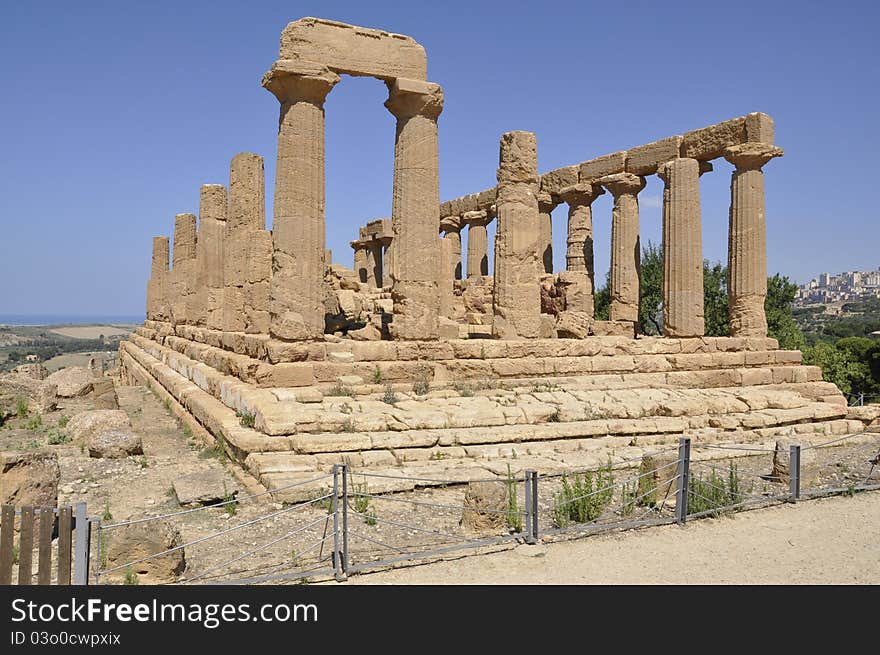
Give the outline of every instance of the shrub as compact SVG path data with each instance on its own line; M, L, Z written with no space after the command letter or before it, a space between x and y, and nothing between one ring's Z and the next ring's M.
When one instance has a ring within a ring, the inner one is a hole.
M18 398L16 401L16 413L17 417L22 419L26 417L28 413L28 400L25 398Z
M230 516L234 516L237 512L237 506L238 502L234 500L234 494L226 489L226 485L224 481L224 495L222 503L223 502L227 503L223 507L224 511Z
M398 402L399 398L395 392L391 384L389 383L385 385L385 390L382 398L383 402L387 403L392 405Z
M412 390L415 395L421 396L426 395L429 391L429 382L427 376L418 376L412 386Z
M29 430L35 431L39 430L42 426L42 415L37 415L27 422L25 427Z
M372 382L375 384L381 384L383 380L383 375L381 370L378 364L374 369L372 373Z
M238 411L236 415L239 419L241 426L249 428L254 428L255 424L255 414L251 412L245 411Z
M110 510L110 506L109 501L105 501L104 508L101 519L104 521L113 521L113 516Z
M353 500L353 507L356 512L362 515L366 524L372 526L377 524L376 512L371 505L371 498L367 496L368 492L368 485L366 481L356 484L350 476L350 495Z
M470 397L474 395L474 387L468 383L462 382L455 382L452 387L463 397Z
M48 434L48 443L51 445L58 445L70 442L70 437L65 434L53 429Z
M523 517L520 509L518 505L516 480L511 472L509 463L507 466L507 476L506 483L508 499L507 518L507 523L508 529L514 532L521 532L523 529Z
M124 585L135 586L139 584L138 575L129 567L127 567L126 570L123 583Z
M736 465L731 461L727 477L720 475L712 468L705 479L702 473L697 476L691 476L688 485L688 514L696 514L707 512L709 516L716 517L721 515L723 509L740 503L744 500L745 496L742 490Z
M355 395L354 391L349 387L341 382L337 380L334 386L327 393L327 395L332 396L347 396L354 397Z
M62 429L66 427L70 420L70 417L63 415L58 421L57 426Z
M605 466L598 468L595 472L587 471L582 474L575 474L571 482L566 475L562 476L562 490L555 495L554 518L558 527L565 527L572 523L585 523L593 521L601 516L612 500L614 492L613 485L614 479L610 460Z

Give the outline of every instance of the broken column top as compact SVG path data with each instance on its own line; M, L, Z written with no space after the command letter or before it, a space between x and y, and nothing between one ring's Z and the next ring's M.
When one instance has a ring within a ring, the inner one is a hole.
M320 18L306 17L288 24L282 32L278 59L321 64L335 72L358 76L371 76L386 80L400 77L423 81L427 79L427 60L425 49L411 37L375 29L365 28Z

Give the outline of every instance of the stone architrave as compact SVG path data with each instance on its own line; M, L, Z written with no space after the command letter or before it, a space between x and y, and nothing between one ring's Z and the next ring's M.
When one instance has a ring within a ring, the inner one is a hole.
M540 192L538 196L539 218L539 250L542 262L543 272L550 274L554 273L553 260L552 237L552 212L556 205L551 195L545 192Z
M167 292L166 288L169 272L169 257L170 253L169 238L165 236L158 236L152 238L152 250L151 275L147 289L147 315L149 319L159 321L168 320L169 316L167 305Z
M191 303L189 296L195 291L196 263L196 245L197 241L196 216L190 213L184 213L175 215L175 222L173 242L170 293L171 319L174 324L183 324L189 322L190 318L187 311Z
M645 178L629 173L620 173L600 178L597 182L606 188L614 197L614 205L612 213L611 261L610 290L611 294L610 317L611 321L627 321L638 322L640 297L640 237L638 194L645 186Z
M261 316L268 315L268 278L263 286L251 288L251 280L256 278L254 267L261 268L260 262L265 262L266 240L270 233L265 227L264 161L262 157L254 153L237 153L230 161L229 190L224 240L222 313L218 318L221 330L233 332L268 332L268 326ZM264 263L259 276L266 275Z
M494 313L493 336L506 339L535 338L541 335L541 310L540 275L544 272L539 245L538 183L536 137L531 132L515 131L506 133L501 137L496 206L498 217L495 245L494 287L493 309Z
M438 241L439 205L438 119L443 107L443 92L438 84L398 77L388 82L389 96L384 106L397 118L392 206L393 254L392 278L393 320L389 327L393 338L407 340L421 340L437 338L439 303L438 282L440 249Z
M765 337L768 332L764 304L767 292L766 233L763 167L770 159L784 155L781 148L766 143L745 143L725 148L724 157L736 167L731 177L731 199L729 219L728 279L730 334L737 337Z
M464 213L462 217L464 222L468 225L467 256L467 277L470 281L488 275L488 245L487 224L493 220L485 210Z
M222 312L222 291L224 284L224 243L227 206L226 187L221 184L205 184L200 189L199 220L196 254L196 267L197 271L196 292L191 296L193 300L191 315L193 322L198 325L216 325L218 321L217 314Z
M600 185L583 182L560 189L560 199L568 204L568 229L566 259L566 269L564 277L568 288L566 292L566 311L583 312L591 318L594 314L594 298L595 280L593 250L592 202L605 192Z
M281 105L279 126L273 220L273 271L270 294L270 332L274 337L291 340L322 339L324 331L323 285L325 248L325 129L324 101L340 76L324 66L289 60L278 60L263 77L262 85L275 95Z
M659 177L664 181L662 242L663 266L663 305L664 335L670 337L692 337L703 336L705 331L700 199L699 188L700 165L696 159L682 158L662 163L658 170Z

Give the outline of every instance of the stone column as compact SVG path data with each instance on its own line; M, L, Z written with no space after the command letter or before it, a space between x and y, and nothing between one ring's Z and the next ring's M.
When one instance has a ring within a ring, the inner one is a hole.
M500 163L497 174L498 184L496 205L498 217L495 245L494 287L493 308L494 313L493 334L497 337L506 339L523 338L535 338L541 336L541 305L539 276L543 271L539 242L538 180L536 144L535 134L529 132L515 131L503 134L500 145Z
M451 318L453 313L454 291L453 263L454 255L454 244L451 239L444 237L439 240L440 251L441 273L438 279L439 305L440 317Z
M393 243L392 292L394 315L390 329L393 338L411 340L434 339L438 334L439 293L437 285L440 249L438 241L439 210L438 145L437 120L443 108L443 94L439 85L427 82L399 78L388 82L389 97L384 106L397 118L392 208Z
M158 321L168 320L167 297L166 287L169 270L169 238L164 236L157 236L152 239L152 251L151 274L147 289L147 318Z
M554 272L553 260L552 237L552 211L556 206L551 195L545 192L541 192L538 196L539 218L539 250L542 260L543 272L551 274Z
M463 214L463 220L468 226L467 279L477 279L482 276L488 276L488 247L487 226L491 219L486 211L474 211Z
M615 321L630 321L636 323L639 319L640 289L640 238L638 194L645 186L645 178L629 173L620 173L601 178L597 182L606 188L614 197L614 205L612 213L611 264L611 291L610 320Z
M354 252L354 271L357 275L358 281L365 284L369 282L369 276L367 268L367 250L363 242L359 240L349 242Z
M169 287L171 311L171 319L174 324L187 323L190 319L187 310L191 302L189 296L193 293L195 286L195 269L197 236L196 227L196 215L189 213L175 215L175 224L173 240L171 280Z
M375 239L372 239L365 244L366 258L367 278L371 287L378 288L382 288L383 272L383 259L381 242Z
M440 225L440 231L444 233L443 238L449 240L451 244L450 259L445 265L449 265L449 272L443 274L450 276L454 280L462 280L462 261L461 230L463 223L460 216L450 216L441 218Z
M699 184L700 166L697 160L689 158L673 159L659 166L658 175L664 181L662 242L663 265L663 305L664 335L670 337L695 337L704 335L704 295Z
M580 183L560 189L560 198L568 204L568 228L565 275L560 274L560 278L567 282L566 297L566 311L582 312L592 318L594 314L594 294L595 284L592 215L591 203L604 192L601 186L587 183Z
M763 166L772 158L782 156L783 150L777 146L761 143L745 143L725 148L724 157L736 167L731 180L731 201L729 219L728 278L730 329L731 336L744 337L767 337L767 326L764 305L767 290L766 237Z
M325 174L324 99L340 78L337 74L322 66L284 60L283 66L280 60L263 78L263 86L275 95L281 104L277 152L276 179L272 230L273 240L273 271L270 295L270 334L281 339L300 340L322 338L324 331L323 287L325 247Z
M379 240L383 253L383 264L382 287L386 287L391 284L393 263L392 258L392 253L393 251L391 247L393 241L392 237L383 237Z
M212 326L218 323L218 313L222 314L222 292L224 285L224 243L227 208L226 186L220 184L205 184L200 189L199 220L196 260L197 277L192 314L195 324Z
M253 153L238 153L232 159L230 165L228 203L224 239L222 310L217 318L218 329L233 332L256 331L256 327L247 328L252 322L249 316L268 316L268 278L257 294L249 294L252 268L267 257L271 258L273 253L258 252L259 247L265 249L269 232L265 227L264 161L262 157ZM263 319L260 326L263 334L269 330Z

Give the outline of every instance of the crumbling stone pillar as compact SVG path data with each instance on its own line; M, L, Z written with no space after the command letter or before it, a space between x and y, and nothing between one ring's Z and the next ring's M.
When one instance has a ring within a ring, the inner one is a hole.
M700 200L699 189L700 164L696 159L682 158L666 162L658 167L658 175L664 181L662 243L663 263L663 305L664 335L671 337L689 337L702 336L705 330Z
M167 292L166 288L169 274L169 238L164 236L153 237L152 246L151 274L147 289L147 317L152 320L162 321L170 319L167 303Z
M521 131L503 133L500 144L500 163L497 174L498 183L496 204L498 219L495 243L494 289L493 308L494 314L493 333L496 337L508 339L521 338L533 338L541 336L541 313L539 276L543 271L539 242L538 184L536 139L533 133Z
M389 285L392 278L392 265L393 267L392 254L393 250L391 247L393 239L390 237L384 237L379 240L383 253L383 264L382 287L390 286Z
M359 240L351 241L350 244L354 252L354 270L357 275L359 282L366 284L369 280L367 257L367 250L364 243Z
M766 143L745 143L727 148L723 156L736 167L731 180L731 201L729 219L728 282L730 329L731 336L746 337L765 337L768 332L764 304L767 291L766 234L763 166L772 158L782 156L783 152L781 148Z
M640 237L638 194L645 186L645 178L629 173L619 173L600 178L597 182L606 188L614 196L614 206L612 214L611 263L611 291L610 320L615 321L627 321L638 322L640 298Z
M173 240L171 282L169 286L170 295L171 319L174 324L180 324L188 322L189 318L187 310L190 303L189 296L194 292L195 284L195 269L197 236L196 229L196 215L189 213L175 215L175 223Z
M595 284L592 216L591 204L604 191L601 186L587 183L579 183L560 189L560 199L568 204L568 230L565 274L560 276L566 283L566 310L581 312L592 318L594 314L594 294Z
M441 272L438 278L439 305L440 317L452 318L454 297L454 269L453 265L454 255L454 243L452 239L444 237L439 240L440 252L440 268Z
M372 239L365 244L367 276L370 286L376 288L381 288L383 279L383 259L381 242L375 239Z
M490 217L485 210L468 212L463 215L463 220L468 226L467 279L474 279L488 275L488 246L487 225L495 217Z
M226 187L221 184L205 184L200 189L199 220L196 253L197 280L191 314L194 322L199 325L216 325L223 321L218 316L223 310L224 264L224 242L227 211Z
M401 78L388 82L389 97L384 106L397 118L392 209L393 243L392 292L394 315L390 329L393 338L410 340L431 339L437 337L439 301L437 282L439 270L438 226L439 222L439 175L437 120L443 108L443 92L438 84Z
M256 257L254 263L265 260L266 253L259 250L266 248L267 236L271 242L270 232L265 227L264 161L262 157L253 153L238 153L231 159L227 216L225 228L223 269L224 273L223 308L219 321L223 330L234 332L257 331L252 321L258 314L268 316L268 287L256 289L256 295L250 294L252 254ZM262 333L266 333L269 329L262 321Z
M541 192L538 196L539 218L539 252L541 255L542 264L544 273L552 274L554 271L553 260L552 237L552 212L556 205L551 195L545 192Z
M322 338L324 331L323 283L325 250L325 169L324 102L327 95L340 78L337 74L322 66L280 59L264 77L262 83L281 103L272 230L274 251L270 298L270 332L275 337L292 340L300 340Z
M443 238L449 240L451 244L451 248L450 261L448 262L451 272L451 276L453 280L462 280L462 261L461 230L463 223L460 216L450 216L441 218L440 225L440 231L444 233Z

